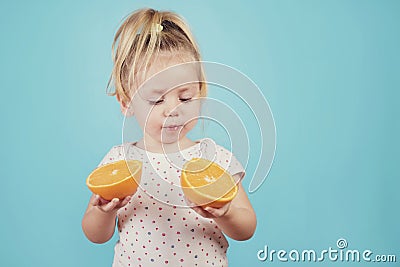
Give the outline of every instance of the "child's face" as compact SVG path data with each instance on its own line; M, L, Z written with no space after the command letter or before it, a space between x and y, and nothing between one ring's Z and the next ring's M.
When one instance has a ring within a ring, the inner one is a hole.
M182 140L191 129L196 125L198 117L200 113L200 84L199 86L196 64L183 64L182 59L175 58L170 54L157 56L144 78L145 83L137 90L132 99L131 108L139 124L142 128L144 132L144 139L150 145L174 144Z

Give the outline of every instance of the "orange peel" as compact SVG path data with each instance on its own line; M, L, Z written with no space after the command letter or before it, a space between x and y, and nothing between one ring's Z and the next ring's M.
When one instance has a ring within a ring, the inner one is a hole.
M227 171L217 164L206 159L200 158L194 158L184 164L181 175L181 184L183 192L188 200L199 206L205 207L210 206L210 207L219 208L225 205L234 199L238 191L238 187L233 178Z
M135 193L140 183L142 170L142 162L137 160L122 160L103 165L97 168L87 177L86 184L89 189L95 194L99 195L106 200L111 200L114 198L122 199Z

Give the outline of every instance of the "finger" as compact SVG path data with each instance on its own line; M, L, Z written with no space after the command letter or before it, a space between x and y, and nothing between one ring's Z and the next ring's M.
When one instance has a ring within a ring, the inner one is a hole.
M120 201L118 198L115 198L113 199L108 203L104 206L102 208L103 211L108 212L112 210L117 206Z
M214 217L219 217L223 214L222 213L220 209L216 209L211 207L206 207L203 209Z
M203 217L207 218L211 218L212 215L201 207L197 206L192 206L194 207L191 207L194 211Z
M95 194L93 194L90 199L89 203L94 206L96 206L100 204L100 199L99 195Z
M133 197L130 196L128 196L124 198L120 204L121 208L122 207L128 204L128 203L131 199Z
M99 195L98 198L99 196L99 201L100 205L104 205L110 202L112 200L107 200L103 198Z
M215 217L221 217L225 215L229 210L230 206L230 203L228 203L220 208L206 207L205 210L209 213Z

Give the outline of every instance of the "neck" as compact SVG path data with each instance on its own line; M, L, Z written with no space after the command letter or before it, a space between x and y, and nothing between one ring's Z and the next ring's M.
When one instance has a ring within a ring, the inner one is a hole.
M168 154L170 153L174 153L187 148L194 145L196 143L195 142L186 137L183 138L177 142L173 143L163 143L157 142L153 140L150 140L144 137L136 143L136 147L137 146L142 149L155 153L164 153Z

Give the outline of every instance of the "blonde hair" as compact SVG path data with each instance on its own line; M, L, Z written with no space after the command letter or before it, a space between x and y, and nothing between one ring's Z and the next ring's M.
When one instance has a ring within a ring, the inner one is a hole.
M201 61L199 49L187 24L180 16L175 13L167 11L159 11L148 8L136 10L127 17L117 31L112 46L112 56L114 64L111 76L107 86L107 91L113 83L115 88L114 92L108 94L116 95L119 100L126 104L130 101L131 93L131 88L136 74L140 71L147 71L151 64L152 59L161 52L175 52L182 56L190 56L191 61ZM200 63L200 96L206 96L206 86L204 72Z

